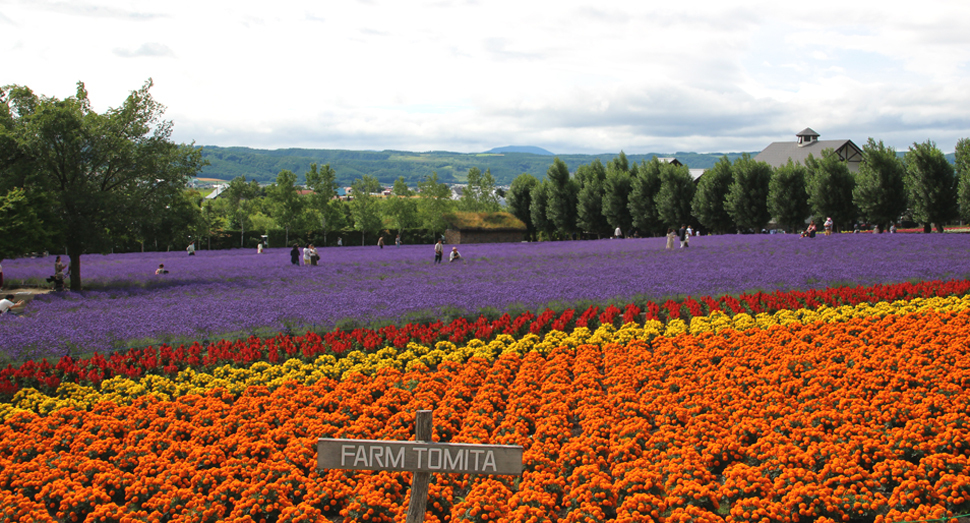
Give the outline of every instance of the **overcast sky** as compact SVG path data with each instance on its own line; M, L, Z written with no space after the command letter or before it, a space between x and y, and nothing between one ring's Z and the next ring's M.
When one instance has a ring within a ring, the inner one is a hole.
M177 141L203 145L476 152L507 145L536 145L557 153L643 153L759 151L772 141L792 141L797 131L810 126L825 139L851 139L861 146L870 135L903 151L914 142L932 141L949 153L959 138L970 137L970 1L956 0L908 2L811 0L806 2L744 1L459 1L356 0L196 1L0 0L0 85L23 84L40 94L61 98L73 95L76 81L84 81L97 111L120 105L128 93L153 78L152 96L165 105Z

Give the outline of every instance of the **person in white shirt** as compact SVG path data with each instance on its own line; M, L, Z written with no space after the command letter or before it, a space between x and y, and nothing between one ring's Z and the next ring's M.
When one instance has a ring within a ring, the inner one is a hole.
M443 253L443 246L441 240L438 240L434 247L435 258L433 263L440 264L442 259Z
M452 247L452 249L449 258L449 262L453 262L457 260L463 260L463 259L460 253L458 252L457 247Z
M303 265L305 266L309 266L311 257L310 246L308 243L305 248L304 246L303 253Z
M193 256L195 255L195 248L194 241L187 246L186 250L188 254L188 255Z
M12 295L6 295L4 299L0 300L0 315L3 315L9 313L12 315L19 315L21 312L12 310L12 309L16 307L21 307L24 303L22 299L14 303L15 296L11 294Z
M614 237L618 239L622 237L622 232L620 227L618 227L615 229L615 233Z

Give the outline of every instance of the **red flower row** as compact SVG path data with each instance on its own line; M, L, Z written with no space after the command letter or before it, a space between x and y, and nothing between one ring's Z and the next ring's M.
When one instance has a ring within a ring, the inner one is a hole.
M611 304L601 311L598 306L591 306L577 316L574 308L559 312L548 309L537 315L527 311L514 317L506 313L494 320L480 315L475 321L459 318L446 324L441 321L424 324L389 325L379 329L334 330L321 335L310 332L303 336L279 335L266 339L254 337L244 340L222 340L204 345L197 342L190 345L137 348L80 359L64 356L55 365L45 359L25 362L18 367L10 365L0 371L0 401L9 401L21 388L32 387L51 395L63 381L96 386L103 380L116 376L135 378L150 374L172 376L187 368L205 370L228 364L246 366L259 361L278 363L293 358L310 361L323 354L337 355L353 350L372 352L388 346L402 348L412 341L428 345L444 340L459 344L475 339L488 341L501 334L519 336L529 333L541 335L552 330L567 331L577 327L595 328L602 324L612 324L617 327L628 322L685 320L719 311L732 315L743 313L753 314L827 306L838 306L941 296L962 295L970 291L970 280L936 281L827 288L817 290L761 292L714 298L706 296L698 300L691 297L678 301L668 300L661 304L649 301L641 305L629 304L622 309Z

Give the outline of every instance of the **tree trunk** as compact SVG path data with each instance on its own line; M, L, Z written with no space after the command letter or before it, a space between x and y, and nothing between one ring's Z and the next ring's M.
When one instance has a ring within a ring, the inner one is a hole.
M936 224L937 232L941 233L945 233L944 226L942 223L937 223L939 224Z
M923 232L927 234L931 233L932 231L932 224L930 223L924 223L923 226Z
M70 261L69 273L70 281L70 289L73 291L81 291L80 260L82 249L79 245L68 245L67 251Z

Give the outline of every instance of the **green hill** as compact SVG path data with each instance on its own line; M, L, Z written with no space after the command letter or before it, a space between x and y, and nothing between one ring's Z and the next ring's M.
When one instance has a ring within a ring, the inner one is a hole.
M203 156L211 164L202 170L199 177L229 179L245 174L247 179L267 183L273 182L280 171L286 169L297 174L301 182L311 163L330 164L336 171L339 184L346 185L366 174L376 177L383 184L390 185L401 175L412 186L435 170L438 174L439 180L446 183L463 183L469 168L476 167L483 171L489 169L499 185L508 185L518 174L529 173L541 179L552 163L553 156L523 152L501 153L460 153L441 151L422 152L392 151L361 151L318 149L287 149L267 150L237 147L203 146ZM674 157L691 168L711 168L723 154L719 153L677 153L628 154L630 164L655 157ZM598 158L605 164L616 156L619 152L593 155L575 154L556 155L567 163L571 171ZM727 153L728 158L732 161L742 153Z

